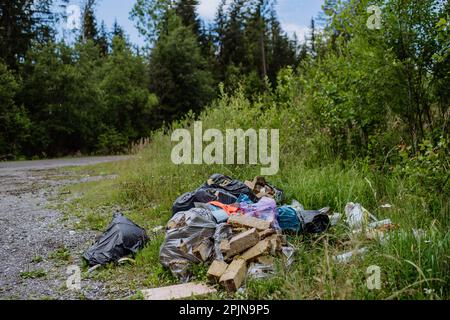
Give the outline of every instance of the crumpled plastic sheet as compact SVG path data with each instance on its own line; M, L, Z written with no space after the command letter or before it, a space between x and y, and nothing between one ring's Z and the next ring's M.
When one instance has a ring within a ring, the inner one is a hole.
M178 213L169 221L168 226L175 226L171 229L167 230L165 240L160 250L160 261L162 265L170 269L172 273L182 281L187 283L190 279L189 267L191 263L198 264L202 262L193 254L193 250L200 244L205 241L209 246L212 253L213 249L213 239L217 225L211 211L197 208L194 208L188 211Z
M217 260L224 261L224 257L221 250L220 245L222 240L229 240L233 235L232 227L226 223L222 223L222 224L217 225L216 230L214 236L214 245L215 259Z
M287 246L282 247L282 252L286 259L286 264L285 264L288 268L291 266L295 259L295 255L296 251L295 247L291 244L287 244L289 245Z
M263 279L268 278L276 274L274 265L269 265L258 263L252 263L249 267L247 274L250 277L256 279ZM285 262L285 266L288 270L295 260L295 256L296 250L292 244L288 243L288 245L283 247L282 248L283 257Z
M268 265L256 263L252 264L251 264L249 268L247 273L248 277L250 277L256 279L264 279L272 276L275 274L275 270L273 265Z
M252 204L244 203L240 203L240 208L244 215L253 217L267 221L271 223L272 228L279 230L280 228L277 217L276 203L274 199L267 197L263 197L256 203Z
M350 228L353 230L361 229L365 225L370 222L375 222L379 220L374 216L360 204L351 202L346 205L345 209L346 221Z

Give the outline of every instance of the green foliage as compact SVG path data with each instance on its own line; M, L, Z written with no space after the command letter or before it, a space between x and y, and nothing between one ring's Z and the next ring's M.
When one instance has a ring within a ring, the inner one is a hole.
M125 153L128 145L128 138L122 134L117 132L115 129L109 129L104 133L99 136L98 141L97 149L99 154L120 154Z
M17 106L15 103L15 98L21 87L21 81L12 72L8 70L6 66L0 62L0 160L3 155L7 155L7 159L13 157L21 152L21 146L28 138L30 123L27 112L23 106Z
M182 26L179 26L167 35L161 37L152 52L150 63L150 88L159 98L159 105L156 112L160 122L167 120L171 121L179 118L191 110L197 112L212 99L214 90L212 76L201 56L198 43L190 28Z

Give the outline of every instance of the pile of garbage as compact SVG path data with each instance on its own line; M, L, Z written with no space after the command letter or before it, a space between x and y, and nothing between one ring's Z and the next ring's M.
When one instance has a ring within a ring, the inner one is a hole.
M242 182L221 174L214 174L197 190L181 195L173 204L173 215L166 227L165 239L160 249L160 262L185 284L192 279L192 265L201 264L209 266L207 274L210 283L219 284L229 292L235 292L243 285L247 277L264 278L275 274L274 263L276 257L283 257L287 269L293 263L295 248L287 242L286 234L298 235L321 234L341 221L341 214L331 212L329 207L318 210L307 210L295 199L290 205L283 204L284 198L283 191L268 183L264 177L257 177L252 181ZM145 230L120 214L116 214L105 232L83 256L90 266L94 268L112 262L119 262L127 256L136 254L149 239ZM380 221L358 203L348 203L345 209L345 221L353 234L364 234L368 239L385 238L385 232L395 227L389 219ZM147 292L148 297L158 297L174 290L180 295L196 292L210 292L212 288L190 283L186 286L170 288L160 288ZM346 263L356 255L363 255L368 248L358 248L353 251L336 256L334 260L340 263Z
M285 256L288 264L292 263L294 249L287 241L283 233L306 234L317 234L325 231L330 227L329 208L313 211L304 209L296 200L290 205L281 205L284 198L283 191L269 184L264 177L257 177L252 181L242 182L220 174L213 174L207 182L196 190L180 196L173 205L173 218L167 223L165 240L160 250L160 262L183 282L187 282L192 278L191 269L192 264L209 264L208 277L213 283L220 283L228 292L233 292L240 288L247 276L263 277L274 272L274 257Z

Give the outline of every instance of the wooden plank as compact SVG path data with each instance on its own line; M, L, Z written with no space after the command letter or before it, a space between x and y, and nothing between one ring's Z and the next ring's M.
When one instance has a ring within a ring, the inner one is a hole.
M245 279L247 271L247 264L245 260L239 259L234 259L228 267L226 271L220 279L220 282L225 288L228 292L236 292L241 286Z
M217 292L217 290L204 284L192 283L186 283L188 284L183 284L166 287L157 288L145 290L141 290L145 300L167 300L182 299L189 298L194 296L205 295Z
M270 251L271 255L277 255L281 250L282 252L282 235L279 234L275 234L271 236L265 239L270 242Z
M253 247L248 250L241 255L242 259L248 262L268 253L269 253L271 247L270 243L271 242L266 239L261 241Z
M239 234L232 238L229 243L230 249L227 253L226 258L227 259L241 253L257 244L260 240L258 231L254 228Z
M267 255L264 255L259 257L255 260L260 264L267 265L274 265L275 261L275 258L271 256Z
M226 271L228 267L227 263L223 261L215 260L211 265L209 269L208 270L207 275L209 280L214 283L218 282L222 276Z
M273 229L267 229L267 230L260 232L259 233L260 239L262 240L276 233L277 232Z
M193 254L200 260L204 262L205 262L208 260L211 253L211 250L210 245L204 242L203 241L200 245L193 250Z
M225 254L226 253L230 250L230 244L228 240L222 240L220 244L220 248L221 252Z
M270 228L270 222L259 219L253 217L245 216L240 216L234 215L236 216L231 216L228 221L229 224L233 226L241 227L241 226L249 228L255 228L259 231L264 231Z

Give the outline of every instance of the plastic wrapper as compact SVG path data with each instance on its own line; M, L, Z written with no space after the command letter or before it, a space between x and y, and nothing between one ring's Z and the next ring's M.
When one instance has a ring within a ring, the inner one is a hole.
M148 238L146 231L121 214L120 213L116 213L111 223L103 234L99 238L92 247L83 254L83 258L88 262L89 266L104 265L111 262L116 262L120 259L128 255L136 254L139 250L143 248Z
M272 228L276 229L280 229L277 219L276 203L274 199L268 197L264 197L258 202L253 204L243 203L240 204L240 209L244 215L253 217L267 221L271 223Z

